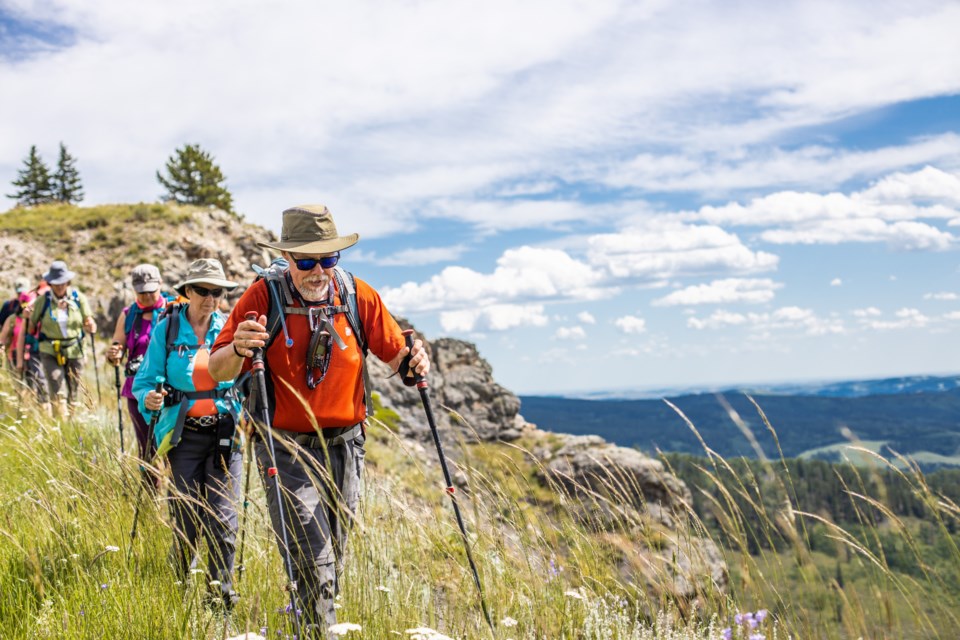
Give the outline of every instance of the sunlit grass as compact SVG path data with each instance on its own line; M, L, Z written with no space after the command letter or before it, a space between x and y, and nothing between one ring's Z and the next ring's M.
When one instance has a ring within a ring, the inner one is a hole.
M557 437L541 433L510 444L465 444L444 433L472 546L496 628L492 633L486 626L432 445L409 442L396 435L395 416L389 416L389 427L376 420L369 426L365 489L345 568L339 620L361 626L344 638L413 638L412 629L431 629L450 638L700 639L761 634L766 638L956 637L956 610L936 571L926 566L910 524L893 517L852 530L830 524L830 539L852 559L845 587L839 584L831 560L808 547L808 530L820 516L794 511L788 479L775 496L762 495L756 478L726 475L727 461L709 455L705 469L728 497L714 503L715 524L705 525L691 509L672 514L673 528L628 505L638 488L614 471L600 490L563 488L543 467L535 451L556 451ZM263 489L255 478L245 523L244 571L235 584L242 597L230 625L202 604L207 581L203 572L178 585L166 560L172 536L164 500L144 499L136 539L129 535L138 494L138 461L120 455L114 389L105 385L103 404L59 425L41 415L29 400L22 403L9 379L0 386L0 627L3 638L224 638L245 630L271 637L290 635L283 565L267 521ZM731 580L724 590L708 575L685 575L676 553L693 549L720 526ZM916 468L900 471L925 498L946 545L960 510L930 491ZM916 549L918 570L909 576L891 569L878 542L881 530L896 532L903 550ZM753 629L734 622L735 614L763 609L771 613ZM852 486L847 497L863 507L883 509ZM694 598L676 597L681 578L693 586ZM750 545L751 534L774 544ZM128 447L134 438L124 415ZM768 473L777 475L777 462L770 462ZM877 466L891 464L875 456Z

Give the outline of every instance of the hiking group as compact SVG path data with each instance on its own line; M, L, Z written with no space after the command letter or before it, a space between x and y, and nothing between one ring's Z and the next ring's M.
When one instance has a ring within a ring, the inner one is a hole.
M207 542L208 605L228 614L238 600L233 585L241 494L242 450L253 453L264 486L272 526L287 575L293 623L299 638L335 638L336 608L348 532L358 504L363 467L366 417L373 403L364 361L369 351L403 375L426 376L431 364L420 340L409 341L372 287L339 266L340 253L358 242L358 234L340 236L329 210L323 205L305 205L284 210L280 242L258 242L282 256L257 274L228 315L220 310L225 294L240 285L226 278L221 263L213 259L194 260L174 288L176 298L162 294L163 277L154 265L139 265L130 273L137 300L120 313L106 359L117 368L117 400L124 398L136 435L146 485L153 492L160 486L154 461L164 460L174 489L169 497L173 539L169 556L178 580L184 583L198 560L198 542ZM29 283L17 281L17 303L0 323L15 336L8 358L43 402L53 400L57 414L77 401L83 364L83 335L97 330L85 296L70 286L75 274L58 260L43 277L50 290L28 291ZM121 389L119 369L122 365L126 379ZM39 350L40 366L29 356Z

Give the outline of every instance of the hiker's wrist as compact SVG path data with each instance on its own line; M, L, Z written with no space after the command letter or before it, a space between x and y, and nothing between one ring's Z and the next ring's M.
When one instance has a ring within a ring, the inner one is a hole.
M237 347L237 345L235 341L231 342L234 353L238 356L238 357L242 359L246 358L246 356L239 351Z

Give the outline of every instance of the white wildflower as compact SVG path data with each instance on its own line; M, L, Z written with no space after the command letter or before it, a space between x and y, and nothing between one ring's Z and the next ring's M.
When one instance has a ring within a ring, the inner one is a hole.
M108 545L105 547L105 551L110 552L119 552L120 548L118 546Z
M518 621L510 617L506 617L499 623L505 627L513 627L517 625Z
M348 622L342 622L330 626L329 630L331 634L340 635L345 635L353 631L361 631L362 629L361 625Z
M385 593L390 593L391 589L383 585L376 586L376 590Z
M584 600L584 596L580 592L576 590L568 590L563 593L567 597L580 600Z
M426 627L419 627L412 629L407 629L405 632L410 636L410 640L453 640L453 639L430 628Z
M209 581L208 586L213 587L217 587L221 586L221 581L217 580L211 580L213 581Z
M190 570L191 575L196 575L205 573L206 572L202 569L196 568Z

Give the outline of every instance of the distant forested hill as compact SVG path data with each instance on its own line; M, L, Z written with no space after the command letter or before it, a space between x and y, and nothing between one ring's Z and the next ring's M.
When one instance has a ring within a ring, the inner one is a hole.
M838 445L849 444L853 436L864 446L888 455L890 450L915 456L925 467L960 465L960 389L939 392L878 395L859 397L827 397L803 395L758 395L754 397L769 419L785 457L809 456L834 461L840 455ZM676 412L661 400L589 400L536 396L521 396L523 417L544 429L575 434L595 434L623 446L636 447L646 451L659 450L703 454L703 449L696 436ZM689 417L709 447L723 456L756 456L753 448L714 394L680 396L671 400ZM766 455L779 457L775 440L746 396L735 392L722 395L744 421Z

